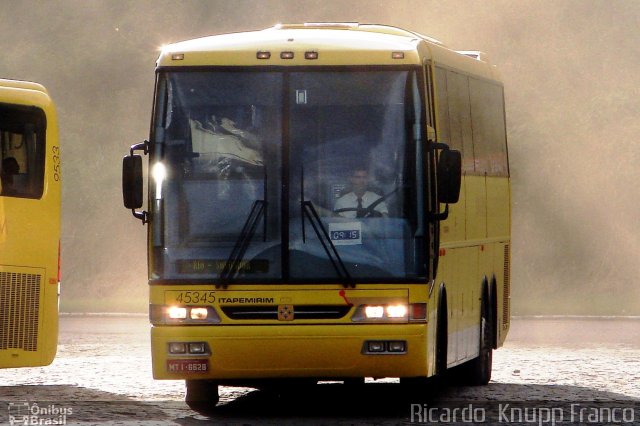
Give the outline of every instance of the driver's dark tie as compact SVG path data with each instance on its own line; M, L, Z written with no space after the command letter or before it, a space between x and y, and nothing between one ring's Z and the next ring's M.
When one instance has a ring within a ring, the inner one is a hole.
M363 198L359 197L357 199L357 212L356 217L358 218L362 218L364 215L364 211L362 203L362 199Z

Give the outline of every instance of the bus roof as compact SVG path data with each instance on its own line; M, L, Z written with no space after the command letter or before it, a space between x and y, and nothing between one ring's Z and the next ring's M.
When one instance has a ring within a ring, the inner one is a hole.
M497 79L495 68L488 63L480 52L471 51L457 52L447 48L436 39L396 27L372 24L344 23L307 23L303 24L280 24L266 30L235 33L205 37L163 46L157 63L158 67L171 66L204 66L211 65L234 66L306 66L329 65L421 65L427 60L486 78Z
M45 110L47 116L54 116L55 112L55 107L51 98L46 88L42 85L38 83L26 81L5 79L0 79L0 103L38 107Z
M23 89L38 91L48 95L46 88L41 84L27 81L17 80L4 79L0 79L0 87Z

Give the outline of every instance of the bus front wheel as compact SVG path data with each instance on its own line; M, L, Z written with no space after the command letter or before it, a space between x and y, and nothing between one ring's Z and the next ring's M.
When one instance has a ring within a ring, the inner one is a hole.
M185 401L189 407L195 411L201 412L205 412L213 409L219 401L219 392L217 383L207 380L186 380L186 394Z

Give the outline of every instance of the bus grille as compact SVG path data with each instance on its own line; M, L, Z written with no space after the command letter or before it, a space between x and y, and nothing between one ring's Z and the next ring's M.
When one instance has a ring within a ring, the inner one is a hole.
M503 301L503 327L504 329L508 328L510 321L510 246L505 244L504 251L504 278Z
M342 306L312 305L298 305L293 308L295 320L309 320L338 319L343 318L349 311L351 307L346 305ZM278 306L243 306L239 307L233 306L224 306L220 308L226 316L233 320L278 320Z
M41 275L4 272L0 272L0 349L21 349L27 351L37 351L37 343L39 319L40 285Z

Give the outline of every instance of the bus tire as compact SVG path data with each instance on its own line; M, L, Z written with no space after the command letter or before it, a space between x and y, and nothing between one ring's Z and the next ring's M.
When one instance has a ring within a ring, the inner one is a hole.
M491 378L492 366L492 355L494 342L493 333L492 315L491 310L493 309L490 304L490 297L483 297L481 308L481 312L479 336L479 355L469 363L469 385L479 386L488 384Z
M365 378L363 377L358 377L354 378L348 378L343 381L343 384L347 387L351 389L362 389L363 386L364 388L365 382Z
M436 327L436 353L435 372L436 376L442 376L447 370L448 333L448 317L447 302L446 289L443 284L441 286L439 295L438 318Z
M493 349L498 349L498 340L499 336L498 327L498 319L497 314L498 310L497 291L497 284L495 274L492 278L490 293L491 305L491 315L492 323L491 321L492 329L491 327L492 337L492 345Z
M219 401L219 392L217 383L209 380L186 380L186 394L185 401L188 406L195 411L204 413L213 410Z

